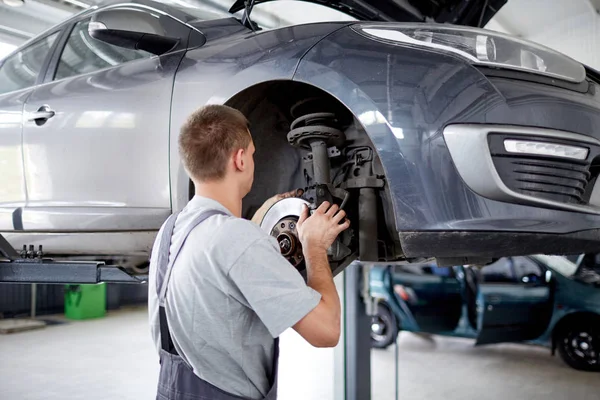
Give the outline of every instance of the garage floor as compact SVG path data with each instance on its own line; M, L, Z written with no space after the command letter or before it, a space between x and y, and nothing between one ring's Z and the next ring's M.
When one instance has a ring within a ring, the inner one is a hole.
M148 332L145 308L116 311L104 319L50 326L41 330L0 336L0 399L39 399L52 400L87 399L152 399L158 371L157 361ZM498 345L475 349L469 340L435 337L432 341L403 332L399 342L399 399L489 400L502 399L561 399L600 400L600 375L575 371L563 365L559 358L552 358L545 349L516 345ZM394 400L394 360L395 348L372 351L373 373L373 400ZM279 400L297 400L288 395Z

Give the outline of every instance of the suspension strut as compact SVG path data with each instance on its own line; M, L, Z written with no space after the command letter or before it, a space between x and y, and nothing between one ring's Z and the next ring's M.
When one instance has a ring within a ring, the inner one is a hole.
M327 110L323 111L325 102L317 98L313 98L298 103L290 110L294 119L291 125L291 130L287 136L288 142L293 146L303 148L311 151L312 159L314 185L331 185L331 168L329 160L329 147L342 147L346 140L344 133L339 127L340 123L334 113Z

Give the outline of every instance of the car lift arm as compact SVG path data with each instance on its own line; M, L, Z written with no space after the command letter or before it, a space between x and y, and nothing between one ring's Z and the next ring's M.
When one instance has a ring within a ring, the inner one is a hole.
M147 276L133 276L127 273L122 267L114 266L108 266L102 262L61 262L46 258L42 258L43 254L41 246L36 253L31 245L28 252L25 248L19 254L0 233L0 283L30 283L53 284L92 284L104 282L111 283L143 283L147 282Z

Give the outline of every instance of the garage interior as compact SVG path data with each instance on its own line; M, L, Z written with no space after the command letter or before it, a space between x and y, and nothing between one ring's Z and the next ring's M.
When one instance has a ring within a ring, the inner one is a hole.
M316 349L290 329L282 335L279 386L279 400L317 400L466 399L499 400L504 398L527 399L565 399L600 400L600 376L597 372L579 371L565 364L558 355L538 343L497 343L474 347L475 339L453 334L449 335L402 331L384 348L372 347L373 324L381 324L365 314L360 282L364 277L357 262L334 278L342 303L344 328L340 342L334 349ZM147 297L148 286L144 279L110 275L110 271L101 276L94 265L92 275L105 282L102 286L103 310L97 318L82 319L66 315L67 303L86 295L85 289L78 285L34 283L0 283L0 399L150 399L155 397L159 364L148 326ZM535 42L556 50L600 71L600 0L509 0L484 28ZM0 0L0 60L23 43L69 17L94 5L90 0ZM313 4L284 1L266 5L253 17L263 26L285 26L320 19L324 21L348 19L336 12ZM200 5L226 13L231 2L223 0L181 0L184 5ZM446 331L438 325L452 312L444 308L443 315L433 315L435 330ZM409 299L412 294L395 285L398 295ZM382 274L394 273L395 268L381 265ZM461 269L451 273L460 277Z

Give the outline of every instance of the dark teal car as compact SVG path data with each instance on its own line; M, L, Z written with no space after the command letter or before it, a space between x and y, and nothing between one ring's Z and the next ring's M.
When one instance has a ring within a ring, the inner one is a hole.
M589 267L579 258L576 263L559 256L534 255L530 256L503 258L481 269L465 266L439 267L434 264L390 265L373 267L370 276L371 296L378 300L377 316L373 318L371 335L373 347L385 348L394 342L399 330L472 338L480 345L504 342L524 342L548 346L554 355L556 349L567 364L576 369L600 372L600 274L593 267Z

